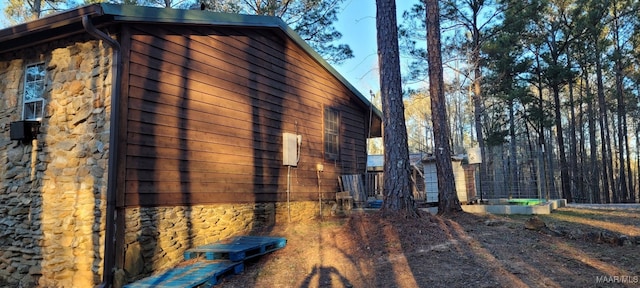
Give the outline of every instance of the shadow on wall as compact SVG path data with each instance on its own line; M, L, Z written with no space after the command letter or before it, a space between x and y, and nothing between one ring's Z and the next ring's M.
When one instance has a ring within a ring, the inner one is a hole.
M253 152L253 189L255 206L253 213L252 230L260 230L266 233L275 223L277 210L274 203L283 200L277 195L286 191L287 187L282 187L280 179L287 175L288 168L278 161L283 156L275 157L282 147L283 119L286 112L283 102L286 97L293 97L283 91L277 95L273 95L274 87L287 84L286 67L279 67L287 63L269 63L268 61L274 59L285 59L285 43L275 43L268 47L250 37L238 34L247 40L243 54L249 75L247 91L247 95L250 99L251 113ZM257 52L256 46L264 48ZM273 71L274 67L278 71Z
M42 225L42 195L41 189L42 181L37 178L38 170L42 170L43 166L36 167L38 151L42 148L37 141L30 141L10 140L11 122L19 120L22 110L25 68L26 61L20 60L13 60L5 62L0 62L0 78L15 79L15 81L4 81L0 88L0 94L4 95L1 103L0 126L4 132L5 137L0 140L0 149L4 163L2 170L2 189L0 193L0 241L0 254L2 258L0 262L0 278L4 283L31 285L37 284L41 271L42 248L37 240L43 240Z
M1 210L0 231L0 250L3 260L0 264L0 277L13 285L17 284L29 286L37 284L42 272L41 259L43 258L42 248L37 241L44 239L42 221L43 201L41 185L42 181L33 177L37 174L34 160L37 156L38 142L34 141L24 144L12 141L4 144L7 164L4 176L4 188L0 196L0 202L4 203Z
M125 205L141 207L126 210L127 218L136 218L138 229L135 240L130 242L131 236L125 235L123 268L127 282L138 279L160 269L168 267L182 260L182 253L193 245L194 233L192 229L192 192L190 188L193 154L190 145L190 125L193 117L190 113L193 94L189 64L191 57L191 41L179 33L160 32L159 37L149 37L145 34L153 35L159 32L153 27L140 25L133 30L132 45L137 48L137 41L145 42L145 47L132 49L129 75L132 88L129 93L127 112L128 117L135 125L131 125L125 153L134 159L132 165L127 164L133 175L126 173ZM179 45L165 38L173 38ZM135 225L127 221L126 226ZM160 203L172 203L167 206Z

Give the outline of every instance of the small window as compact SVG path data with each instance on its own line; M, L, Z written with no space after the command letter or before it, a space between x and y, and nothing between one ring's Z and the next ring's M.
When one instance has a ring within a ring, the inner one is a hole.
M339 113L337 110L329 108L325 108L324 113L324 142L325 158L329 160L339 160L339 141L340 139L339 135L340 129Z
M46 70L44 63L40 63L36 64L28 65L25 70L25 77L23 99L23 114L22 116L23 120L41 120L44 114L44 97L43 99Z

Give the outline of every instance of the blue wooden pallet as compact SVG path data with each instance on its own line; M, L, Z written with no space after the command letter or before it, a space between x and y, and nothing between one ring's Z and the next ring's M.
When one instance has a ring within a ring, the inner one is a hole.
M383 203L383 200L370 200L372 201L367 201L369 208L381 208Z
M230 261L242 261L274 251L285 247L286 243L286 238L277 237L255 236L238 236L225 241L197 247L187 250L184 254L184 258L187 260L196 258L203 254L205 259L210 260L226 259Z
M242 262L222 261L202 261L171 269L160 274L151 276L130 284L123 286L126 288L140 288L163 287L169 288L174 287L178 288L189 287L211 287L217 284L224 276L232 274L240 274L244 269L244 265Z

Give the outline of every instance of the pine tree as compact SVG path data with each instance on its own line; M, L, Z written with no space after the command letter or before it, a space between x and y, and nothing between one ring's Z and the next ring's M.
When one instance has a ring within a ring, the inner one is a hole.
M427 29L427 49L429 69L429 83L431 99L433 128L434 132L435 156L438 184L438 195L439 199L438 210L438 214L445 214L462 210L460 204L456 191L451 160L450 136L451 132L447 121L444 92L444 81L441 52L440 31L440 16L438 0L427 0L426 5Z
M376 0L377 13L376 18L378 53L378 60L380 68L380 79L384 132L383 138L385 155L384 160L384 201L383 210L388 211L403 211L412 216L417 215L415 203L411 192L410 167L408 149L406 124L405 124L401 82L399 50L395 0Z

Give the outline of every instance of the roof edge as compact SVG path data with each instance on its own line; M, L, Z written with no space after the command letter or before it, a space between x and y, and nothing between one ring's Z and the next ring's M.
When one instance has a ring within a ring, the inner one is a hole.
M8 41L50 29L63 26L80 21L83 16L87 15L91 16L96 15L103 15L103 10L101 5L94 4L83 6L78 8L55 13L42 18L13 26L0 30L0 40L4 41Z

